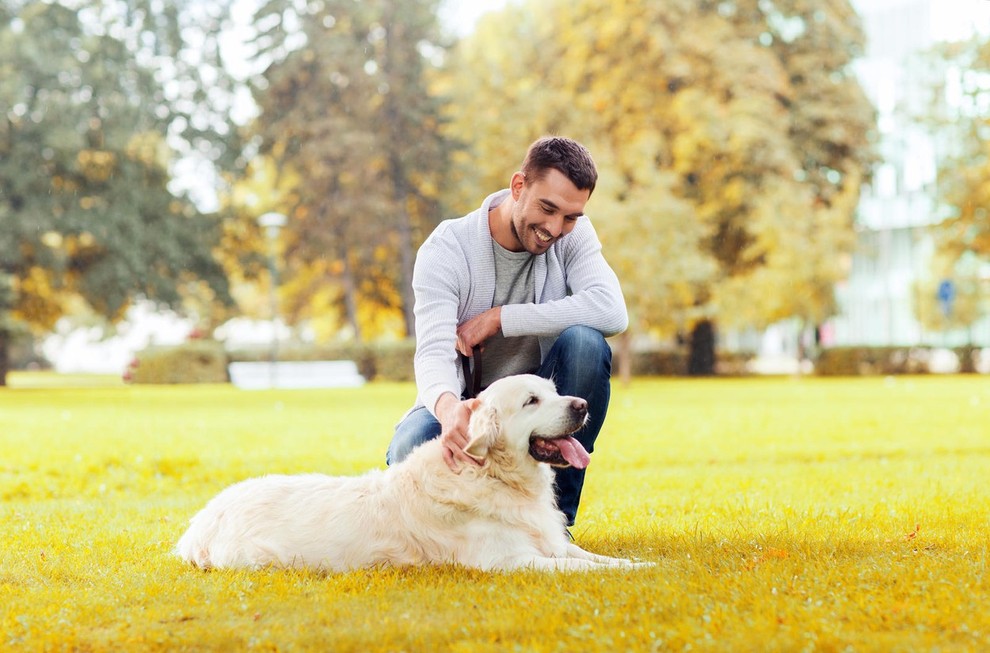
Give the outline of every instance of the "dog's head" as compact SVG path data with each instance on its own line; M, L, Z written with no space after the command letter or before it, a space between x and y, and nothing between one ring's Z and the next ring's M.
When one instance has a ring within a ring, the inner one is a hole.
M480 394L473 410L469 428L471 440L465 449L468 454L479 459L486 458L491 451L498 447L503 447L522 456L528 455L537 461L561 467L572 466L578 468L585 468L591 460L583 445L570 436L585 424L588 414L587 402L581 398L558 395L552 381L533 375L515 375L498 380Z

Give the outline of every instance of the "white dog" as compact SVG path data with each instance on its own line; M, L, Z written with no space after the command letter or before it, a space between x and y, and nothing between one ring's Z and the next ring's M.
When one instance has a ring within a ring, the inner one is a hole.
M439 438L419 446L401 463L357 477L331 477L323 475L269 476L243 481L224 490L191 520L191 525L176 547L179 556L201 568L290 567L338 571L384 564L409 565L453 563L486 570L527 568L574 570L645 564L593 554L567 541L565 517L555 506L551 465L585 467L590 459L584 448L571 435L587 420L587 404L582 398L558 396L551 381L529 374L500 379L474 400L466 452L483 463L478 467L466 465L455 473L444 462Z

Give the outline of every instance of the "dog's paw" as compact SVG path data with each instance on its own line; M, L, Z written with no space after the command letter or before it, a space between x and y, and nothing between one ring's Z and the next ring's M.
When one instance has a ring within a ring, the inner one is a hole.
M634 568L645 568L654 567L658 565L658 563L651 561L630 561L630 566Z
M604 567L621 568L625 569L644 568L657 566L657 562L636 560L621 558L607 558L607 559L598 561L599 565Z

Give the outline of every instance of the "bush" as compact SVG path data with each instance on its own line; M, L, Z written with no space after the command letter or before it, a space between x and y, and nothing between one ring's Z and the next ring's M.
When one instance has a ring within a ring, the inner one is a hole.
M281 361L317 361L350 360L355 362L361 375L367 380L402 381L413 381L413 358L416 344L411 339L397 342L379 343L337 343L318 345L293 344L280 346L277 357ZM230 362L261 362L270 360L270 350L265 348L233 350L229 354Z
M718 352L716 359L716 375L737 377L742 376L751 376L752 372L748 368L748 364L755 358L755 354L747 352Z
M412 339L403 341L372 344L365 346L367 353L367 359L372 362L373 367L371 371L372 375L365 377L381 380L405 382L415 380L413 361L415 350L415 343Z
M943 348L926 347L839 347L826 349L821 352L815 364L816 374L824 376L925 374L938 370L935 361L937 353L947 351ZM976 373L976 348L969 346L951 350L959 360L959 371L965 373Z
M50 370L52 366L40 350L40 343L27 330L15 330L9 334L11 338L8 351L10 369L23 370Z
M632 353L632 376L681 376L687 374L688 364L688 356L686 350L639 350Z
M229 381L227 370L228 358L221 343L205 340L195 340L177 346L148 348L138 354L125 375L125 380L135 383L152 384L206 383L225 383Z
M222 344L212 341L200 340L173 347L150 348L138 354L135 365L125 374L125 380L137 383L222 383L228 381L227 366L232 362L268 362L272 352L266 347L225 351ZM318 345L298 344L281 344L277 354L279 361L319 361L350 360L355 362L361 375L367 380L406 382L414 381L414 366L415 342L411 339L401 341L370 343L338 343ZM673 349L641 350L633 353L632 372L634 376L685 376L688 372L688 353L686 348ZM716 360L716 374L722 376L740 376L748 374L746 366L752 354L719 351Z
M632 352L632 375L637 376L687 376L689 372L689 352L687 348L676 349L642 349ZM746 368L747 362L752 358L753 354L717 351L714 363L715 374L719 376L742 376L750 374ZM612 348L615 356L616 348Z
M825 349L820 353L816 361L815 370L818 375L827 376L890 375L894 374L923 373L927 372L927 366L919 356L908 347L837 347Z

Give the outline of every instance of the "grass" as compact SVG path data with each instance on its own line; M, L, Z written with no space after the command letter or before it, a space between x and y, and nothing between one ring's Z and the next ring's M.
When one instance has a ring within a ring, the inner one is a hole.
M973 651L990 649L989 572L990 383L978 377L923 377L886 379L636 380L629 388L614 387L611 412L592 462L575 536L588 550L658 561L653 569L585 574L488 574L453 567L363 570L337 575L296 572L198 572L169 555L188 518L222 487L245 477L271 472L319 471L350 475L381 466L392 426L414 395L409 384L371 384L359 390L243 392L229 387L51 387L14 376L11 389L0 391L0 650L616 651L620 650L819 651Z

